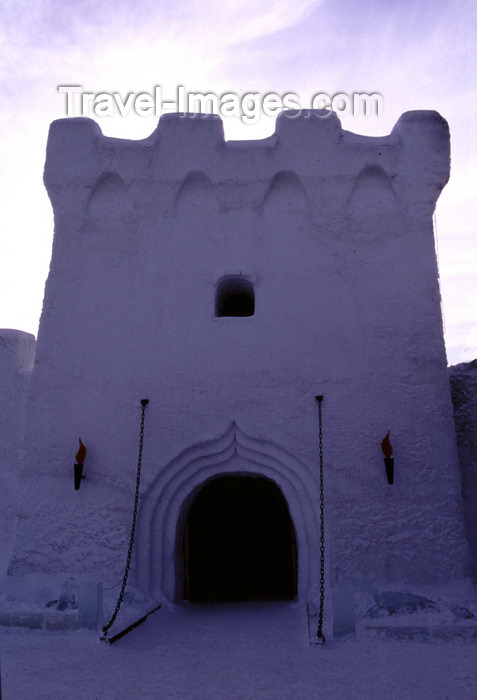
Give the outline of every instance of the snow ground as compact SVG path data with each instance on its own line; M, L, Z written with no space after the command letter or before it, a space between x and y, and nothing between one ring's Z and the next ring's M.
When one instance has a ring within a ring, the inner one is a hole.
M161 608L136 629L113 645L99 641L99 634L93 631L53 632L4 627L1 634L2 700L154 700L245 700L249 699L306 700L317 698L332 700L475 700L477 696L477 640L401 640L381 638L377 633L358 628L356 637L339 640L328 639L325 647L309 645L306 613L302 605L290 603L246 604ZM110 636L121 630L114 625Z

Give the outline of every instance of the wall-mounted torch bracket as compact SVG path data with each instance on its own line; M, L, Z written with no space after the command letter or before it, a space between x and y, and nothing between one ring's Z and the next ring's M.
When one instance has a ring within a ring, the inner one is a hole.
M78 451L75 456L76 462L74 465L74 486L75 490L79 490L82 478L84 478L83 473L83 464L86 457L87 451L86 447L82 442L81 438L79 438L79 447Z
M389 430L381 443L382 450L384 455L384 460L388 484L391 485L393 484L394 472L394 458L392 457L393 449L390 440L390 432Z
M393 485L394 471L394 458L390 457L389 458L385 457L384 459L387 479L389 485Z
M74 486L75 490L79 490L81 482L81 479L84 479L83 472L83 464L74 463Z

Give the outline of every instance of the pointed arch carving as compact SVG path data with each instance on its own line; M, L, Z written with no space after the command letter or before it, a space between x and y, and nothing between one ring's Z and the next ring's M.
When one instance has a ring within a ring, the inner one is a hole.
M200 170L196 170L188 173L182 182L174 202L174 208L177 210L204 210L217 211L219 207L215 189L211 181L204 171Z
M116 172L104 172L98 179L89 198L88 207L88 213L93 220L100 224L106 224L110 222L116 226L122 222L125 216L127 218L132 216L134 212L134 204L127 187L120 175Z
M178 522L184 517L195 494L205 482L220 475L231 474L247 474L263 476L274 481L281 490L287 502L296 533L298 548L298 597L303 600L311 600L319 594L319 526L318 517L319 487L314 475L308 467L278 445L248 436L233 422L224 434L215 439L192 446L173 459L159 474L143 497L139 515L136 548L137 584L158 599L173 601L177 598L175 564L178 548L182 543L177 542Z
M352 210L357 211L361 209L370 209L393 210L396 206L396 198L391 178L380 165L366 165L359 173L354 182L349 203Z
M275 174L270 183L263 199L262 206L265 210L272 209L282 213L295 213L304 211L308 205L308 198L303 184L301 180L295 172L290 170L282 170Z

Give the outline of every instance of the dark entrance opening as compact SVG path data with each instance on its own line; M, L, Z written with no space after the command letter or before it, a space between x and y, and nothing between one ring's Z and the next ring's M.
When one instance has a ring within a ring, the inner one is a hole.
M294 528L285 498L276 484L268 478L241 476L222 476L206 484L198 494L190 507L184 530L184 599L194 602L203 602L294 599L297 589L296 542Z

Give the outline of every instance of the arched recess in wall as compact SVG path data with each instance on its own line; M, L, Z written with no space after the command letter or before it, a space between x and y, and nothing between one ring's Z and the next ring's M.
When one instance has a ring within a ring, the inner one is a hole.
M98 253L102 256L101 263L105 268L122 269L129 268L137 258L140 244L140 216L126 184L117 172L104 172L97 180L89 198L87 212L83 226L84 245L92 251L92 260L99 262ZM89 274L87 268L83 274Z
M117 172L105 172L97 180L90 196L88 204L88 213L94 224L101 228L127 229L134 220L134 204L127 187L123 180Z
M308 208L308 200L305 189L301 180L294 171L284 170L276 173L270 183L263 199L262 207L265 212L269 212L274 211L280 214L294 214L303 213Z
M201 170L189 172L185 177L180 186L174 202L174 208L177 213L188 214L186 213L194 214L198 212L211 213L218 212L219 206L215 189L209 177Z
M365 215L370 213L385 212L392 212L396 210L396 198L391 178L380 165L367 165L359 173L354 182L349 202L349 209L356 215Z
M350 240L358 241L363 245L374 245L390 236L398 235L400 223L396 197L391 178L380 165L367 165L360 172L354 182L347 206L347 215Z
M181 454L163 469L145 494L139 514L136 547L137 584L158 599L176 601L182 599L183 583L179 574L182 556L182 532L190 504L204 483L213 478L226 474L260 475L276 483L286 500L296 533L298 568L298 598L304 601L317 599L319 588L319 511L314 505L319 503L319 487L310 469L276 444L255 439L244 434L234 422L223 435L214 440L195 445Z

